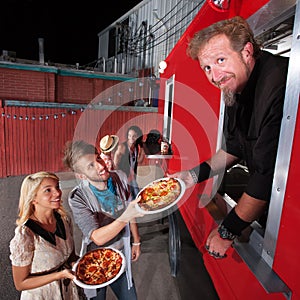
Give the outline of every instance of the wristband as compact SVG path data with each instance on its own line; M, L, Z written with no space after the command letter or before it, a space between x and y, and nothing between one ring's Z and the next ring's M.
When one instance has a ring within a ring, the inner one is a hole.
M210 176L211 172L211 168L209 164L205 162L204 162L190 170L190 173L193 178L193 179L195 183L199 183L205 180L206 180L212 176Z
M218 230L219 233L222 238L222 230L224 233L224 228L229 233L235 236L240 236L242 231L251 224L251 222L247 222L241 219L236 213L234 207L227 216L226 216ZM226 238L229 239L231 238ZM221 234L220 232L221 230Z
M139 243L132 243L132 246L137 246L141 245L141 242L137 242Z
M227 229L224 225L220 225L218 228L218 232L220 236L222 239L233 240L236 238L236 235L235 235L231 232L227 230Z

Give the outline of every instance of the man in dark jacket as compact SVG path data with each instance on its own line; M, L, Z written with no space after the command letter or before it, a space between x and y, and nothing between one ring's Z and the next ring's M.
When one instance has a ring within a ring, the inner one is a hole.
M288 62L288 58L278 57L261 50L260 46L255 40L252 32L247 22L241 17L234 18L218 22L196 33L190 42L188 48L188 53L191 58L198 60L202 69L211 83L221 89L227 112L226 141L221 149L211 158L190 170L168 175L179 177L185 181L188 187L221 173L241 160L245 161L249 170L249 180L245 191L236 205L223 220L222 224L211 232L206 241L206 247L210 254L217 258L222 258L237 236L255 220L259 218L266 210L270 199L283 110Z

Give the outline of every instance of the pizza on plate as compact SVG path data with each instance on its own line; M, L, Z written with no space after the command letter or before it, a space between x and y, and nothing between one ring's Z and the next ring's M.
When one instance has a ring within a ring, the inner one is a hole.
M120 253L110 248L100 248L95 250L94 250L87 253L80 259L76 268L76 276L78 280L85 284L92 285L97 285L102 284L114 278L120 272L122 265L123 259Z
M181 192L181 186L179 182L176 178L166 178L157 180L150 184L145 187L140 193L141 199L138 203L141 209L148 211L152 211L160 209L165 207L171 204L177 199Z

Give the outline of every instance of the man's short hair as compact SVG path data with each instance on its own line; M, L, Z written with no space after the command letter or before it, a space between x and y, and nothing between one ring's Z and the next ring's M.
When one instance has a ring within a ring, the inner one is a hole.
M193 59L197 61L199 52L207 43L212 37L219 35L225 35L229 39L232 49L237 52L240 52L248 42L252 43L253 47L253 57L256 59L261 52L261 46L259 42L254 38L254 34L246 20L239 16L235 16L235 17L217 22L195 33L189 42L187 50L187 55Z
M70 168L70 169L75 172L79 170L76 170L75 165L81 157L82 157L89 154L98 154L98 152L97 148L93 145L86 142L82 140L72 142L70 141L67 142L65 147L64 152L63 162L66 167Z

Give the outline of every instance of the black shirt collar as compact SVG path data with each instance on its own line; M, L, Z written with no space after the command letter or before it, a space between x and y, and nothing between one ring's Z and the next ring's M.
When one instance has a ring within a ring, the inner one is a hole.
M56 244L55 235L65 240L66 240L66 233L64 224L62 219L59 213L55 211L54 215L56 219L56 231L53 233L46 230L41 227L38 223L31 219L28 219L25 224L28 228L30 228L33 232L37 234L52 244L56 246Z

